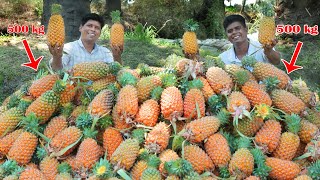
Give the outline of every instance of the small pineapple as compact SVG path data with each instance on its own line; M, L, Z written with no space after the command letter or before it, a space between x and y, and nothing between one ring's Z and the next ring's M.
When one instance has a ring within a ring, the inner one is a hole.
M54 4L52 5L51 14L52 14L49 20L47 34L48 44L53 47L57 45L61 47L64 43L65 39L65 29L63 17L60 15L62 8L62 6L58 4Z
M120 16L121 12L118 10L114 11L113 10L110 14L112 18L113 25L111 26L110 37L110 43L111 47L120 47L118 48L123 49L124 43L124 27L121 23L120 20L121 20Z
M199 27L198 23L197 23L191 19L184 21L184 26L185 32L183 35L183 46L184 52L185 54L189 54L193 56L195 56L198 52L198 46L197 37L195 32L198 28Z
M129 170L133 165L138 155L139 151L139 144L138 140L134 139L127 139L121 143L112 155L110 159L110 162L115 165L120 166L117 168L124 168L127 170Z
M122 134L117 130L113 128L110 127L106 129L105 130L103 134L103 147L107 153L107 159L109 160L112 155L117 148L123 141Z
M273 40L275 39L275 32L276 30L275 21L273 17L273 11L271 3L264 3L264 5L262 8L262 12L264 16L260 19L260 23L258 33L258 39L261 44L265 46L266 45L271 45Z

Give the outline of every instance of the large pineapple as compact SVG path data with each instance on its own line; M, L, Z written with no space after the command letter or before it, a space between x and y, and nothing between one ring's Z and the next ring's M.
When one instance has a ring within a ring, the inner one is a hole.
M110 15L111 15L113 24L111 28L110 37L110 42L112 47L120 47L118 48L123 49L124 43L124 27L120 22L121 18L120 17L121 12L118 10L114 11L112 11Z
M48 27L47 36L48 42L50 46L54 46L56 45L61 46L64 44L65 38L65 29L63 17L60 15L62 7L61 5L57 4L53 4L52 7L51 12L52 14L49 20Z
M263 45L271 45L273 40L275 39L275 33L276 29L275 25L275 21L273 17L273 11L271 3L265 3L262 9L263 17L264 18L260 19L260 23L258 33L258 38L259 42Z
M305 109L305 105L303 101L291 93L287 91L283 90L275 89L277 90L272 91L271 95L273 104L276 107L282 110L286 113L292 113L299 114Z
M257 133L255 137L255 141L258 146L262 147L263 151L266 152L270 153L274 151L276 149L280 142L281 132L281 125L278 121L274 120L269 120L265 122L265 123Z
M196 172L201 173L206 170L210 170L215 167L211 159L205 151L198 146L194 145L189 145L185 147L184 148L184 153L183 155L185 159L189 161L192 165L193 168Z
M196 34L195 32L199 26L196 22L191 19L188 20L184 22L184 26L185 32L183 36L183 45L184 53L189 55L194 56L198 53L198 44Z
M109 72L109 67L107 63L100 61L96 61L98 62L85 62L74 65L73 70L73 76L83 79L86 81L90 80L93 81L100 79L107 76Z
M31 95L36 98L40 96L47 91L52 89L55 83L59 78L59 76L55 74L51 74L44 76L39 79L38 79L33 82L32 83L28 90Z
M232 78L231 78L227 72L222 69L218 67L214 67L214 66L208 69L206 73L206 77L210 85L216 94L228 94L230 93L233 86Z
M300 172L300 168L297 164L293 162L288 160L284 160L276 158L271 157L267 157L266 160L266 165L272 168L269 174L269 177L273 179L281 179L285 180L294 179Z

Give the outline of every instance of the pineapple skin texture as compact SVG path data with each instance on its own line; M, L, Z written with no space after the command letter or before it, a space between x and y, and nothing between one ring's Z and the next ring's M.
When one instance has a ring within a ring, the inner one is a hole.
M108 71L109 71L108 65L104 62L98 61L100 62L87 62L81 63L74 65L73 70L73 76L78 76L86 78L92 81L95 81L104 77L108 75Z
M23 129L19 129L12 132L13 133L8 134L5 136L1 138L0 139L0 155L7 155L7 154L15 141L20 135L24 130Z
M112 25L110 33L110 42L112 46L118 46L123 47L124 43L124 28L122 24L120 23L116 23Z
M301 142L306 143L306 144L310 142L318 130L318 127L315 125L311 123L306 120L302 120L301 123L301 128L299 132L298 133L299 137L301 141Z
M47 91L52 89L55 83L59 78L59 76L54 74L55 75L47 75L33 82L31 86L29 88L29 92L33 97L37 98L41 96L41 95Z
M33 154L36 149L38 142L38 138L33 134L28 132L24 132L20 134L20 135L13 144L8 153L8 159L12 159L17 161L19 165L25 165L29 163L31 159ZM21 149L24 149L22 152Z
M100 117L107 114L110 114L111 110L112 110L114 98L114 93L113 95L112 91L105 89L98 93L98 96L97 94L89 105L87 110L89 111L91 115L95 116Z
M271 167L271 171L269 173L269 177L273 178L271 179L286 180L291 180L295 178L300 172L300 167L295 163L291 161L278 159L279 158L267 157L266 160L266 165L270 167Z
M140 161L138 161L133 167L131 171L131 175L133 180L140 180L140 179L142 175L144 170L146 170L148 166L147 162L146 162L142 160Z
M170 130L168 126L168 125L163 122L160 122L149 132L145 141L145 147L150 150L149 151L157 153L159 153L165 150L167 147L169 143L170 134Z
M67 128L68 124L66 118L62 116L58 116L53 118L52 118L48 124L44 131L44 135L50 139L54 138L53 137L64 129Z
M231 78L227 72L222 69L218 67L211 67L207 70L206 75L207 81L208 81L211 87L217 95L223 92L224 91L230 92L233 86L233 83Z
M300 142L299 136L290 132L286 132L281 135L280 142L279 146L277 147L273 153L273 157L279 158L285 160L292 160L295 156L296 152L298 149Z
M117 113L120 118L120 120L122 120L128 123L127 120L127 118L131 118L129 119L133 120L138 112L139 108L138 103L138 95L137 90L134 86L130 85L127 85L121 89L118 95L117 104L116 102L117 109Z
M151 126L151 127L155 126L158 120L158 118L160 114L160 107L157 101L151 99L146 101L145 101L141 106L135 120L136 122L141 123L147 126Z
M254 136L261 127L263 126L264 122L262 118L254 116L252 120L246 117L240 120L239 120L237 129L243 134L250 137Z
M161 86L161 80L159 76L147 76L149 77L145 77L141 78L137 84L137 89L138 93L139 103L142 103L147 100L150 96L151 91L157 86Z
M139 144L137 140L135 139L126 139L128 140L123 141L115 151L112 155L110 159L110 162L115 165L119 163L120 166L123 167L127 170L129 170L133 165L139 153Z
M267 148L267 152L271 153L272 152L276 149L280 142L281 132L281 127L280 123L274 120L269 120L265 122L265 123L257 133L255 137L255 140L258 145L263 147L266 148Z
M184 99L184 117L192 119L203 117L205 116L205 100L201 91L202 90L196 89L192 89L188 91ZM196 102L198 105L200 113L200 117L198 117L197 113Z
M8 110L1 114L0 115L0 137L4 135L6 134L4 133L8 133L12 132L21 120L23 117L23 112L17 108L15 107Z
M228 108L227 106L228 111L232 113L236 111L235 108L239 107L240 106L244 106L247 111L250 111L251 107L249 100L248 100L244 94L240 92L235 91L233 92L229 95L229 103Z
M40 169L43 174L46 178L48 180L55 180L55 179L58 174L58 167L59 163L57 159L55 158L46 157L41 161L40 165Z
M179 158L178 154L174 151L170 149L168 149L164 151L159 155L159 158L161 162L159 166L159 169L160 173L165 174L167 174L167 172L165 168L164 167L165 162L172 161L170 160L175 160L179 159Z
M86 138L80 145L76 156L76 160L80 163L81 167L91 169L95 163L99 160L100 156L104 154L103 153L102 147L100 147L94 139L90 138Z
M184 52L190 54L196 54L198 51L198 46L196 34L197 33L188 31L186 32L185 32L182 38L183 40L183 44Z
M242 92L247 98L253 107L254 106L261 104L263 104L263 103L271 107L272 101L269 95L265 91L261 89L258 83L251 81L247 81L242 87Z
M208 79L206 79L203 77L199 77L199 78L203 84L203 88L201 89L204 97L206 102L207 100L208 102L208 100L212 95L216 95L215 94L213 90L207 80Z
M225 137L219 133L218 133L211 135L205 143L205 150L209 156L212 160L215 166L219 167L223 167L227 165L231 158L231 153L230 148L227 141Z
M187 145L189 146L185 146L184 153L184 158L189 161L192 165L193 168L196 172L201 173L206 170L210 170L214 168L214 165L211 159L206 152L199 147L195 145Z
M62 16L58 14L54 14L56 15L52 15L49 20L48 27L47 37L48 41L51 46L55 46L57 44L58 46L62 46L63 43L64 45L65 37L65 30L64 21Z
M165 119L170 120L174 119L173 118L172 116L175 114L178 116L182 116L183 114L183 100L182 95L179 89L175 87L169 87L165 89L164 90L161 95L161 100L160 102L161 112Z
M305 109L305 105L303 101L289 92L288 91L276 89L277 90L272 91L271 95L273 103L274 106L280 109L289 114L294 113L299 115L301 111L302 111Z
M231 158L229 165L229 170L230 174L234 174L239 176L240 177L247 177L251 175L253 171L254 167L254 160L253 156L248 149L244 148L241 148L236 151Z
M29 167L25 169L21 174L19 178L19 180L29 180L34 179L41 180L46 179L46 178L42 172L40 170L33 167Z
M108 155L107 158L109 161L111 157L114 152L123 141L123 139L121 133L119 131L112 128L107 128L103 134L103 147L107 152Z
M263 45L270 45L272 44L272 40L275 39L275 30L276 30L275 26L275 22L274 18L270 17L263 17L260 22L260 26L258 32L258 38L259 42Z

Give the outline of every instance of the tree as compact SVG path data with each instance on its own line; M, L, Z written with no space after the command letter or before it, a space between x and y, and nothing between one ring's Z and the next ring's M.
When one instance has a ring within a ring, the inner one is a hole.
M111 23L111 20L110 13L115 10L117 10L121 11L121 0L106 0L105 11L105 16L108 22L109 20Z
M298 36L294 37L297 38L302 37L306 39L313 39L314 37L315 36L308 35L304 35L303 31L303 27L305 23L306 24L310 27L311 26L319 25L320 19L320 11L319 13L320 5L320 1L316 0L307 0L303 1L299 0L276 0L275 9L276 14L277 24L281 24L288 25L286 24L294 25L296 24L301 26L301 31Z
M62 5L62 13L61 13L64 19L66 36L66 42L69 42L78 39L80 35L79 28L79 27L81 23L81 17L86 14L91 12L90 11L90 0L79 0L75 1L71 0L44 0L43 5L43 13L41 23L46 27L47 27L49 19L51 15L51 6L53 3L57 3Z

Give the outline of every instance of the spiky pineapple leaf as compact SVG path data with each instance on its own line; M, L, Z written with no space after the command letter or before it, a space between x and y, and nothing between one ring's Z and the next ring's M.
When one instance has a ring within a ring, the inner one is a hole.
M145 140L145 130L141 128L137 128L139 129L134 129L132 132L132 137L138 140L139 144L142 144Z
M301 120L300 116L299 116L295 114L290 114L292 115L287 115L285 116L286 128L288 131L293 133L296 134L300 131L301 125L300 120L301 122Z
M61 162L58 166L58 171L60 174L65 173L71 173L72 169L70 165L66 162Z
M119 75L118 76L117 80L121 86L122 87L127 86L125 85L130 85L135 86L138 80L137 79L137 78L130 73L128 72L124 72Z
M86 128L90 128L91 127L93 122L93 118L89 113L85 112L81 113L76 119L75 122L77 127L81 129L82 130Z
M185 21L184 22L184 30L187 31L195 32L199 27L199 24L195 21L193 19L189 19Z
M190 162L184 159L180 158L176 160L173 160L165 162L164 166L167 171L170 175L176 175L180 177L182 177L189 173L189 172L193 171L193 168Z
M317 160L317 161L313 163L307 168L308 172L308 175L313 179L318 179L320 176L320 160Z
M114 10L116 11L112 11L110 14L111 18L112 18L112 22L115 23L120 23L121 18L120 14L121 16L121 12L118 10Z
M164 89L162 87L158 86L154 88L151 92L151 98L157 101L159 101L161 97L161 95Z
M105 179L108 178L112 177L113 175L112 167L109 161L105 159L101 158L98 163L97 161L93 168L93 172L97 177Z

